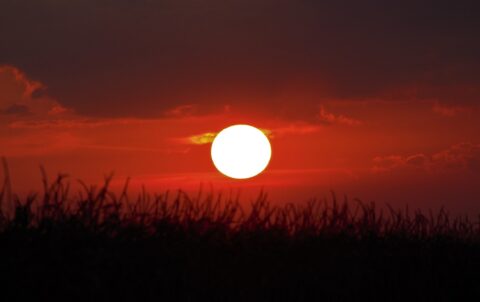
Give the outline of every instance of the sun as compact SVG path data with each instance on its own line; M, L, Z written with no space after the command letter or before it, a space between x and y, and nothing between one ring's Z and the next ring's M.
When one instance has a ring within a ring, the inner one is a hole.
M240 124L238 125L233 125L222 130L215 138L212 144L211 153L212 160L216 168L223 174L229 177L237 179L244 179L254 177L263 171L267 166L271 157L271 145L266 135L260 130L252 126Z

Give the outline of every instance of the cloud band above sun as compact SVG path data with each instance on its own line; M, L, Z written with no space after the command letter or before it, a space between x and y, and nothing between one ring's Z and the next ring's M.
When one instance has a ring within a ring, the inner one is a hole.
M200 134L196 135L193 135L187 138L186 141L191 144L198 145L210 144L212 143L219 132L207 132L205 133ZM259 128L259 130L263 132L267 137L271 139L273 137L272 132L271 130L267 129Z

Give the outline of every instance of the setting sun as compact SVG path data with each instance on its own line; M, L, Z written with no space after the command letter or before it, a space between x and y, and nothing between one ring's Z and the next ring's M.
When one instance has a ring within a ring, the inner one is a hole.
M239 179L244 179L254 177L263 171L267 166L271 157L271 146L269 141L265 134L260 130L254 127L247 125L233 125L221 131L215 138L212 144L211 151L211 157L216 168L223 174L229 177Z

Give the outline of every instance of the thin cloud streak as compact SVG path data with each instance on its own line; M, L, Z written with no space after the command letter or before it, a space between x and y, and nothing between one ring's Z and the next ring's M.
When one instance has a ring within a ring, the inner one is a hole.
M410 169L412 168L434 173L440 173L458 170L462 170L476 173L480 173L480 144L477 144L469 142L464 142L453 145L446 149L429 155L421 153L406 156L398 155L379 156L374 158L372 170L375 173L380 173L403 169Z

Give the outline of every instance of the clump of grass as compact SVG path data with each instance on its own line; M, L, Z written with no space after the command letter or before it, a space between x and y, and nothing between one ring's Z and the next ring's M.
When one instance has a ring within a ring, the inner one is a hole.
M436 214L431 211L426 214L419 210L395 209L389 206L379 210L373 202L365 203L357 199L351 202L346 197L340 202L333 192L330 200L315 199L302 204L290 203L280 206L273 206L263 192L247 207L243 206L238 199L210 193L204 194L200 191L195 198L180 190L173 194L169 192L151 195L143 190L133 201L128 194L128 178L121 193L116 194L108 189L113 175L106 177L102 187L89 186L80 181L83 190L72 195L66 175L60 174L53 182L49 182L45 171L42 167L43 194L31 194L22 200L11 192L8 170L4 161L5 178L0 195L0 232L11 229L36 229L45 232L54 227L75 226L84 230L112 237L128 234L127 229L138 235L155 237L169 227L193 236L212 234L227 239L232 236L258 233L269 234L291 240L306 238L326 238L339 237L360 240L371 238L386 239L390 238L425 241L443 239L471 242L478 242L480 238L480 224L470 220L468 216L451 218L448 212L442 207Z

